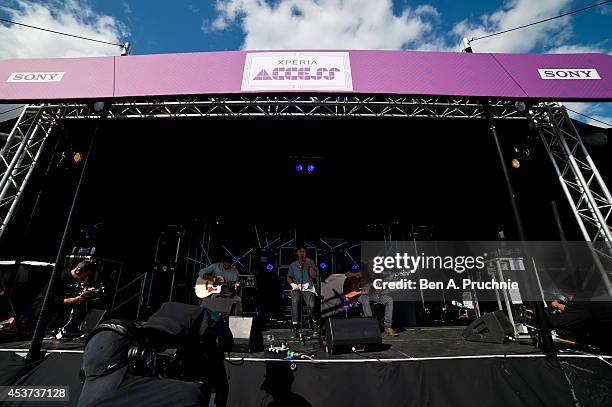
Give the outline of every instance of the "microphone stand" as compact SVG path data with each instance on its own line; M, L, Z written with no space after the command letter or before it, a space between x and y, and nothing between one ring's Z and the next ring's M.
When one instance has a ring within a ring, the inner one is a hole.
M300 342L305 346L305 338L303 334L303 293L302 295L304 280L304 271L305 259L301 266L301 280L299 294L299 306L298 310L299 322L299 326L298 337Z

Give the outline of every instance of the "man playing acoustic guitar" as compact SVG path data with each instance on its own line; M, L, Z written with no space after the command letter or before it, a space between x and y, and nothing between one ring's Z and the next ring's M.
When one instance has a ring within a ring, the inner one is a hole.
M219 284L223 283L220 293L210 297L213 298L230 298L234 300L235 308L235 314L242 317L242 300L239 294L241 286L239 279L239 272L233 265L230 258L224 255L221 262L214 263L205 268L201 269L197 275L201 278Z

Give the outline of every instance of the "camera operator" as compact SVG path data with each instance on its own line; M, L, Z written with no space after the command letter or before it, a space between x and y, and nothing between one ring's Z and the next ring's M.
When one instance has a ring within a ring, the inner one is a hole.
M200 390L201 385L197 383L151 377L154 373L154 357L141 327L132 322L124 320L108 320L94 329L88 338L83 356L81 375L83 386L78 404L79 407L96 406L203 406L207 405Z
M217 318L215 314L202 307L174 302L166 302L146 322L139 324L124 320L109 320L97 326L87 337L81 372L81 378L84 384L78 406L144 405L149 406L226 406L229 388L224 362L223 344L231 344L231 334L221 318Z

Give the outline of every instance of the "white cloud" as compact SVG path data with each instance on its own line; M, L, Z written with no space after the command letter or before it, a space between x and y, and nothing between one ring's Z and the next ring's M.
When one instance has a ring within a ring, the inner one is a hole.
M568 44L566 45L562 45L548 50L547 53L609 53L609 50L604 47L604 46L599 44L591 45Z
M26 24L115 43L122 43L128 33L126 27L114 17L95 12L85 0L49 0L44 2L25 0L16 0L2 7L2 11L8 15L9 19ZM122 50L118 47L59 35L16 25L10 25L2 23L0 27L0 58L32 58L93 56L102 55L118 55Z
M205 32L226 30L234 25L239 25L244 33L243 49L328 49L332 48L357 49L411 49L439 51L458 51L463 37L481 37L557 15L569 10L573 0L507 0L497 9L474 20L465 19L456 23L449 33L436 28L442 23L442 12L430 4L422 4L415 7L404 6L398 13L394 13L392 0L278 0L274 2L263 0L216 0L217 17L211 21L205 20L201 28ZM607 48L600 44L591 45L569 44L572 33L572 17L564 17L553 21L473 42L474 52L531 52L535 51L564 52L605 52Z
M557 15L569 10L571 0L512 0L504 3L501 8L489 14L482 15L478 23L466 20L457 23L453 28L453 33L461 37L474 38L481 37L501 31L506 30ZM572 33L571 17L565 17L549 22L540 24L473 42L472 46L475 52L502 52L515 53L528 52L538 48L544 48L560 46L571 37Z
M222 30L227 29L231 24L240 23L245 35L243 49L331 49L335 48L354 49L387 49L416 48L423 45L432 29L431 20L438 16L438 11L431 5L422 5L414 9L407 7L403 8L400 14L394 14L391 0L279 0L274 5L261 0L220 0L216 2L217 18L202 29Z

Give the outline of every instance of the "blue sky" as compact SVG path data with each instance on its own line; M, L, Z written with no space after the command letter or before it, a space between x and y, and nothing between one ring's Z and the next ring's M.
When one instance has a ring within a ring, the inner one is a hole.
M168 7L166 2L145 0L131 1L98 1L93 3L96 10L116 17L130 29L129 39L133 44L133 53L139 54L201 51L216 51L241 49L244 43L245 35L238 19L225 30L207 30L206 26L213 22L219 15L214 1L172 0L173 7ZM452 31L454 25L464 19L476 22L484 15L495 12L503 5L503 1L479 0L465 1L449 0L426 2L399 1L395 0L393 4L393 12L397 17L408 6L414 9L420 5L433 5L440 14L435 25L436 34L447 39L450 44L459 37L447 34ZM612 50L612 6L605 8L586 11L564 19L572 22L572 37L567 43L589 46L603 50ZM593 0L568 2L570 7L559 7L554 9L563 11L582 7L593 3ZM543 52L547 50L544 44L539 44L527 52ZM526 29L521 31L521 36L528 36L533 29ZM545 23L554 27L558 22ZM280 1L270 1L272 6ZM608 11L607 15L601 11Z
M481 36L593 4L597 0L549 0L463 1L451 0L429 1L387 0L178 0L169 1L132 0L4 0L0 6L0 16L30 24L115 42L130 41L133 54L140 54L247 49L305 49L309 48L362 49L411 49L445 51L458 51L462 37ZM474 42L474 52L612 52L612 3L534 27ZM22 27L0 24L0 58L51 57L118 54L118 47L107 46L36 31ZM607 104L579 104L569 106L608 122L612 121L612 108Z

